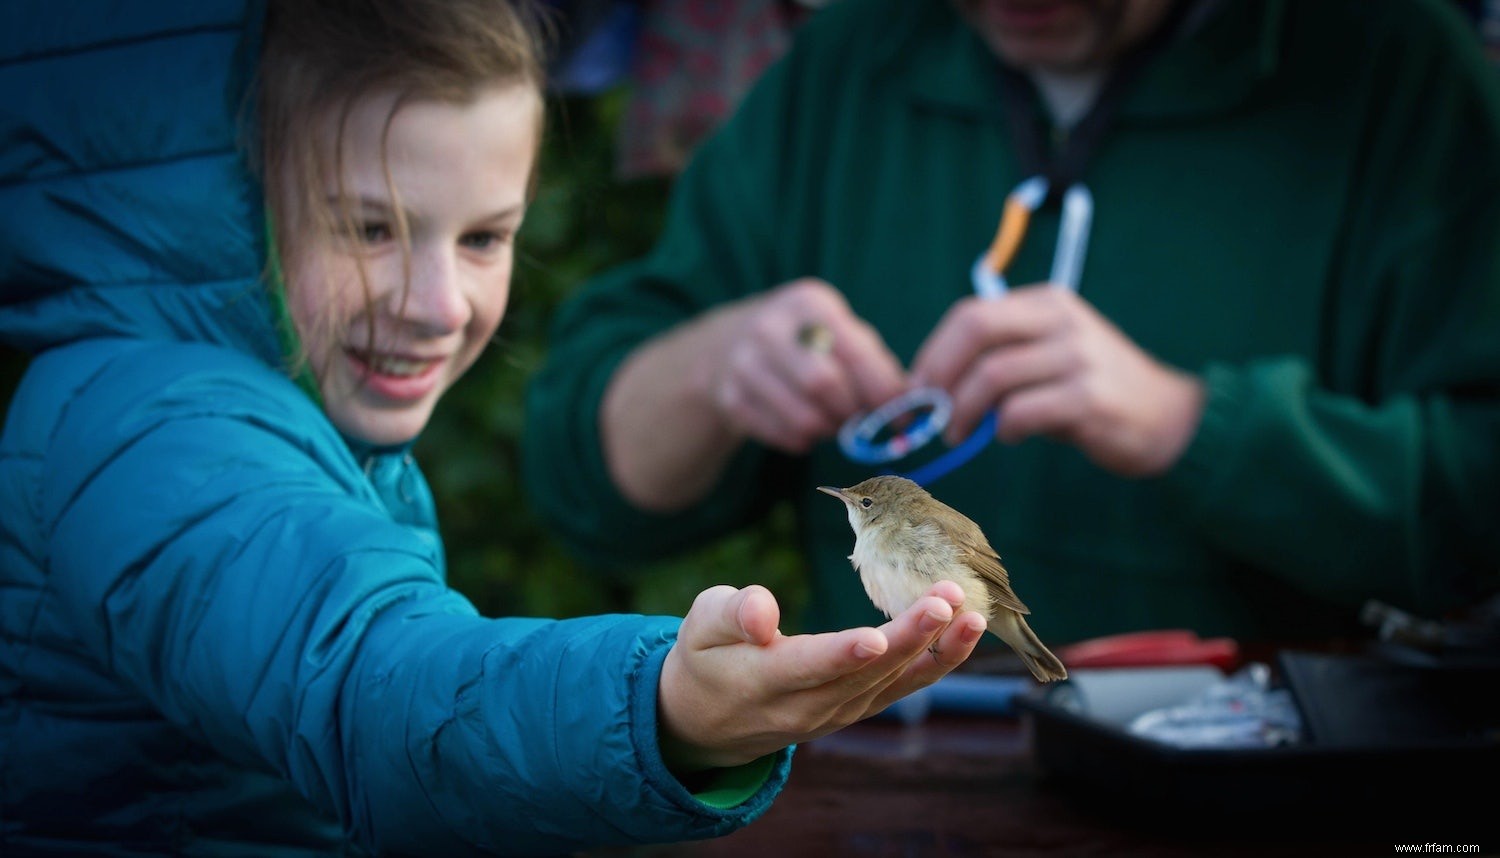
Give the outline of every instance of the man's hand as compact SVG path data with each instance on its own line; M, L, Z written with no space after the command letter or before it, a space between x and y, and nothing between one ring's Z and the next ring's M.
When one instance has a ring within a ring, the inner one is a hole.
M918 352L912 368L915 381L947 389L953 396L953 413L945 438L955 444L973 430L987 410L999 406L998 438L1011 443L1038 434L1076 445L1099 465L1121 476L1149 476L1163 473L1177 461L1196 432L1202 412L1205 393L1200 379L1156 361L1070 289L1030 287L1012 291L998 299L969 298L959 302L946 314Z

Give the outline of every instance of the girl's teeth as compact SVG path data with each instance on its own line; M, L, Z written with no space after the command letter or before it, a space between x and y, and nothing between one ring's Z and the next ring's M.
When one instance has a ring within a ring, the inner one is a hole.
M372 370L380 374L400 377L413 376L424 370L428 363L422 361L417 361L388 356L377 356L371 355L367 361Z

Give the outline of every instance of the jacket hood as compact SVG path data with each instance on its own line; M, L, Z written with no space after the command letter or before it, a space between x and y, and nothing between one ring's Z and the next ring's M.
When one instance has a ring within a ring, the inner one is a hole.
M44 16L25 14L26 4L8 4L0 14L0 90L8 94L0 111L0 342L31 353L94 336L199 341L227 345L280 365L275 309L263 276L266 245L261 187L250 169L243 131L253 103L248 97L264 18L263 0L174 0Z

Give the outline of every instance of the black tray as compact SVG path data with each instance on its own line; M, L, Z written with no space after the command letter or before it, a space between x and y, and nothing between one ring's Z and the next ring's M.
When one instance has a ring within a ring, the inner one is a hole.
M1442 674L1350 656L1286 653L1279 658L1280 676L1288 680L1299 710L1314 712L1312 734L1296 745L1251 749L1181 748L1129 733L1123 721L1105 722L1051 703L1043 686L1014 701L1029 735L1035 763L1046 781L1101 812L1117 814L1136 825L1221 831L1228 825L1270 836L1289 830L1311 830L1333 839L1407 837L1417 842L1479 843L1488 849L1500 846L1500 736L1485 726L1500 723L1500 676Z

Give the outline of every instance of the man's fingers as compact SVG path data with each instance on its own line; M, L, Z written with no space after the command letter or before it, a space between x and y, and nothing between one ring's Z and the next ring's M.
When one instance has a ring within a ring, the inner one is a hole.
M745 376L742 380L750 401L767 410L768 416L779 425L787 436L810 441L833 434L838 424L799 390L792 386L796 383L777 374L776 370L769 369L764 372Z
M983 353L997 347L1042 338L1066 323L1071 313L1067 306L1073 296L1065 290L1042 287L1018 288L997 299L972 297L958 301L943 317L919 349L912 363L912 375L921 383L951 389Z
M957 443L967 436L989 410L1013 395L1019 395L1029 389L1050 384L1067 379L1083 365L1074 344L1060 338L1044 338L992 349L977 356L972 364L952 389L953 412L944 440L951 444Z
M906 374L899 361L873 328L860 320L851 317L845 331L835 340L834 356L839 359L847 374L858 402L868 408L875 408L898 395L907 388Z

